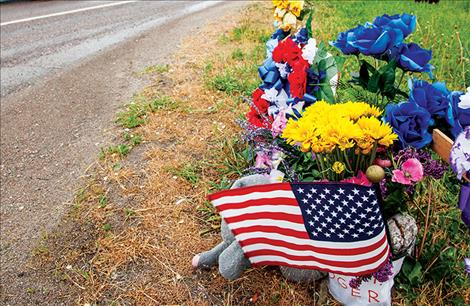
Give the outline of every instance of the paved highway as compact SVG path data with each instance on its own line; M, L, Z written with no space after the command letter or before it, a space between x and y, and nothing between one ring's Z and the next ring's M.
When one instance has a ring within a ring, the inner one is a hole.
M219 18L245 3L238 1L223 2L193 1L20 1L0 4L1 58L1 110L0 114L1 144L0 253L1 305L33 305L42 304L40 292L33 296L26 293L32 286L46 281L35 279L34 273L28 272L26 262L41 233L54 227L70 203L79 178L96 157L100 148L110 143L115 134L113 120L120 107L148 82L136 73L153 64L170 64L169 57L178 47L180 41L214 18Z

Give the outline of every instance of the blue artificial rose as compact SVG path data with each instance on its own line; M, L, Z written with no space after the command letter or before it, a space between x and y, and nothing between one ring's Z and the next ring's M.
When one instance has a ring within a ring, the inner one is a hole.
M348 42L351 46L355 48L361 53L365 55L378 55L382 54L393 47L402 43L403 39L403 34L400 30L396 29L390 29L380 28L372 25L370 26L364 26L356 28L351 38Z
M432 137L428 130L431 120L431 116L428 111L414 103L408 102L402 102L398 104L388 104L385 111L385 121L389 123L393 129L393 130L398 136L400 145L404 148L410 146L419 149L423 148L432 141Z
M336 41L331 44L338 48L345 54L356 54L361 53L365 55L379 55L384 53L388 50L402 42L403 38L403 33L397 29L386 29L377 27L371 24L364 26L358 26L345 32L340 33Z
M428 63L432 57L432 51L421 48L420 46L414 43L410 43L401 45L399 52L398 61L398 66L405 71L418 72L428 72L431 76L431 71L434 67Z
M440 82L436 82L432 84L432 85L425 81L419 80L414 80L412 84L410 83L410 94L409 101L415 103L428 111L432 116L436 116L442 118L446 116L450 101L449 98L450 93L447 89L444 83Z
M376 17L373 23L375 26L384 28L393 29L399 29L403 34L404 39L415 30L416 24L416 16L404 13L405 14L399 15L398 14L390 16L386 14L382 16Z
M355 54L359 54L359 50L351 45L350 41L354 36L354 31L363 26L361 26L360 25L355 28L348 30L349 31L339 33L338 37L337 37L336 41L332 42L330 42L331 45L339 49L342 53L346 55Z
M464 94L458 91L454 91L449 94L449 98L450 102L448 106L446 119L451 127L451 132L455 139L463 130L466 126L470 126L470 108L463 108L459 107L460 97Z
M302 28L295 34L294 39L294 41L299 44L307 44L309 38L308 36L308 32L307 28Z

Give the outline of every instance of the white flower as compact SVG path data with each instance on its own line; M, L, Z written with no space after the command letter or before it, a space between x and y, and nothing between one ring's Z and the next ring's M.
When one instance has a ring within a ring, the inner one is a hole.
M275 64L279 71L281 78L286 79L288 74L287 69L287 63L275 63Z
M284 173L278 170L272 169L269 175L270 182L273 183L282 182L285 175Z
M271 105L268 109L268 114L271 115L278 113L281 110L287 108L287 104L288 96L286 92L282 89L279 91L277 90L273 87L274 88L266 89L264 93L261 97L266 100L272 103L274 105Z
M457 137L454 142L452 149L451 147L450 160L450 165L452 169L460 180L464 173L470 170L470 126L464 129Z
M306 60L307 60L309 64L312 64L318 49L316 45L316 41L314 38L310 38L307 43L302 50L302 57Z
M458 103L458 107L462 109L469 109L470 107L470 86L469 88L468 86L467 91L464 95L460 96L460 102Z

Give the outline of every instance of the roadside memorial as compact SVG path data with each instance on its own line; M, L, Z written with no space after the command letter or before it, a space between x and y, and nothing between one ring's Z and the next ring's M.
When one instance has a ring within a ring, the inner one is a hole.
M197 269L218 264L220 273L229 280L237 279L247 267L269 265L280 266L282 274L291 281L312 282L328 276L330 293L344 305L390 305L393 278L399 273L405 256L421 256L427 241L416 244L418 230L414 217L406 212L418 188L428 190L429 203L423 237L426 237L432 194L431 180L441 180L448 165L436 156L432 149L450 164L462 184L459 206L464 224L470 226L470 186L468 181L470 166L470 94L447 89L445 83L433 79L432 51L405 39L416 30L417 17L406 13L380 16L371 21L340 33L331 45L344 55L335 57L324 42L318 43L312 34L313 10L304 9L304 1L273 0L276 30L266 44L266 59L258 69L261 84L247 101L250 109L241 125L244 130L244 139L256 155L254 167L248 169L251 174L235 182L231 189L210 195L209 199L222 217L222 242L213 249L195 256L192 263ZM341 79L346 57L356 59L359 70L349 81ZM426 73L433 82L420 79Z

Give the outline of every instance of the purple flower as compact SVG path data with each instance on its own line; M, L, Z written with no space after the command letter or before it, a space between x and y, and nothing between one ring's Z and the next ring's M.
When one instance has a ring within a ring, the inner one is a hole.
M461 179L464 173L470 170L470 126L467 126L464 131L462 131L455 140L451 150L449 163L452 169L459 179Z
M399 161L408 160L412 158L415 158L419 160L423 166L424 176L430 176L436 179L442 178L448 166L441 160L436 160L432 159L432 155L428 151L422 150L417 150L413 148L409 147L409 148L399 151L394 157L395 161ZM411 192L413 190L406 190Z

